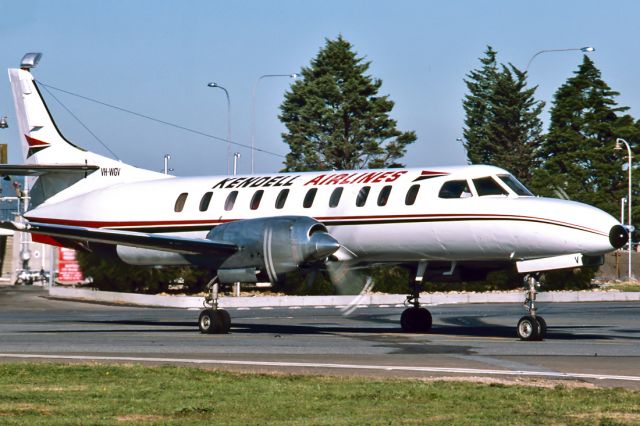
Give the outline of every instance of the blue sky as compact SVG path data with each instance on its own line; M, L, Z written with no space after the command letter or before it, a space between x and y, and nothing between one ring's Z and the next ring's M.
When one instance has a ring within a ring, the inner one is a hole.
M211 80L225 87L231 96L231 140L250 145L252 93L259 75L295 73L308 64L328 39L343 35L360 55L371 61L370 74L383 80L381 94L388 94L396 104L392 114L401 130L415 130L419 138L410 148L404 162L413 167L466 163L464 151L457 139L462 136L464 76L475 67L488 44L498 51L498 61L524 68L531 56L540 50L593 46L597 49L591 56L607 83L622 94L617 99L635 117L640 117L640 96L637 85L640 2L624 0L614 2L582 1L363 1L176 1L157 0L73 1L0 0L0 68L17 67L24 52L43 51L43 59L33 74L44 83L226 139L227 131L227 107L223 91L206 87ZM180 175L226 174L226 143L183 132L54 92L122 161L160 171L165 153L172 154L171 167ZM292 82L287 78L268 78L258 84L256 98L256 146L279 155L256 154L256 172L279 171L288 148L280 139L284 128L277 118L284 93ZM546 53L536 57L529 70L529 84L538 85L537 98L550 104L554 92L577 69L582 54L578 52ZM68 139L86 148L109 156L108 152L61 107L49 99L56 120ZM0 142L10 143L10 162L19 162L15 118L7 79L0 81L0 116L8 116L10 129L0 130ZM241 155L239 173L250 172L250 150L234 146Z

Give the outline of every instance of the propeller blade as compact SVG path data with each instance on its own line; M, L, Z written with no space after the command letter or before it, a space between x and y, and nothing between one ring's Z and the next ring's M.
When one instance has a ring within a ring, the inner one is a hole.
M326 266L331 281L336 288L338 294L345 295L360 295L370 279L362 270L353 268L349 262L327 262Z

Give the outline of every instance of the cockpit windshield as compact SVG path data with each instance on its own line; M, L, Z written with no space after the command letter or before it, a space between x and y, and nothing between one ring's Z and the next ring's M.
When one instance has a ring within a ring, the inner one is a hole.
M498 175L499 178L512 190L519 196L533 196L533 194L520 182L512 175Z
M487 177L473 179L473 183L479 196L509 196L508 192L501 186L491 177L487 176Z

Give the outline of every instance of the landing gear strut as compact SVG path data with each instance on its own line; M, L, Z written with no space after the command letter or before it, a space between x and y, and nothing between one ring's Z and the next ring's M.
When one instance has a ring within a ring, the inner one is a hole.
M205 298L205 305L212 306L201 311L199 317L198 324L200 332L204 334L225 334L229 332L231 323L231 319L229 313L225 310L218 308L218 300L219 284L216 276L206 285L207 289L210 289L210 293Z
M537 292L536 288L540 286L540 284L536 276L532 275L526 275L524 279L525 284L528 288L524 305L528 312L528 314L522 317L519 321L517 327L517 333L521 340L530 341L543 340L546 334L547 328L546 321L540 316L536 315L536 308L535 303Z
M420 306L419 300L419 296L422 285L422 279L427 266L426 262L420 262L415 279L411 284L411 294L407 298L405 304L413 305L402 312L400 321L402 330L405 332L414 333L422 333L427 332L431 329L432 323L432 318L431 313L427 309Z

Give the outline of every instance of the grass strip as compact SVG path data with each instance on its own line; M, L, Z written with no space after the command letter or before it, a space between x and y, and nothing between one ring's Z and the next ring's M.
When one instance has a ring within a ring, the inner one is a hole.
M0 365L0 425L155 424L277 425L319 425L486 424L640 424L640 392L621 389L597 389L558 386L551 388L496 384L484 384L450 381L393 380L237 373L188 367L125 365L17 363Z

